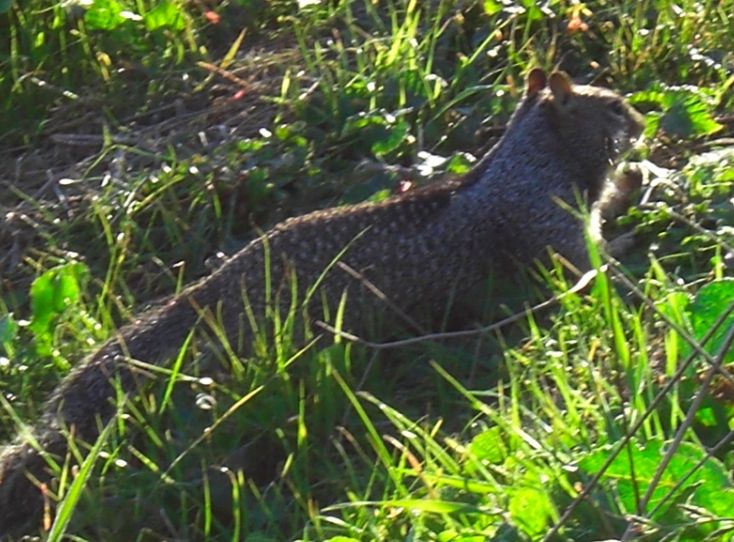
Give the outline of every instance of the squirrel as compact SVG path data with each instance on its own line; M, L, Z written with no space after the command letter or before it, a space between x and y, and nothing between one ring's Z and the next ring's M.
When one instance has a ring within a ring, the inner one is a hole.
M252 346L254 325L262 321L273 301L287 311L295 289L308 320L323 317L325 310L343 309L343 329L359 333L365 329L371 313L385 311L385 302L364 284L372 284L393 304L409 315L427 304L447 304L453 288L463 289L477 284L490 273L505 273L517 267L546 261L551 250L581 269L589 268L584 221L568 207L600 205L611 168L631 146L642 130L642 118L619 94L596 86L574 85L565 73L556 71L549 75L537 67L527 74L524 98L514 112L501 139L465 176L401 194L383 201L323 210L286 220L246 245L212 274L187 287L163 305L135 318L68 374L52 394L29 437L19 437L0 454L0 539L38 528L44 506L41 485L54 479L47 466L47 456L62 458L68 453L68 436L92 442L116 411L113 401L119 387L127 393L134 392L138 378L128 359L161 364L176 353L203 315L214 315L233 344Z

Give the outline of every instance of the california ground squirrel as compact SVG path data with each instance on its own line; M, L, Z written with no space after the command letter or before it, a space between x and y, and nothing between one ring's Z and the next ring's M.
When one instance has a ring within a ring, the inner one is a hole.
M559 202L575 207L581 200L590 207L600 200L610 168L642 130L641 118L618 94L596 87L572 85L566 74L533 69L527 77L526 96L513 115L503 137L466 177L400 195L377 204L364 204L319 211L281 223L230 258L216 272L190 286L162 306L136 318L67 376L53 394L32 434L38 445L55 456L65 456L68 444L61 428L87 441L93 441L113 413L114 377L127 392L135 389L135 377L126 357L159 364L176 352L204 313L217 315L230 340L252 345L251 323L262 321L269 302L280 294L280 308L289 306L292 289L285 285L295 279L301 301L313 284L311 301L303 306L310 318L323 318L324 305L334 312L345 294L344 329L363 332L368 313L385 311L384 304L364 287L368 280L396 306L408 314L427 304L446 304L453 284L458 289L476 284L494 270L502 271L546 259L550 247L580 268L588 267L583 222ZM0 459L0 538L36 526L43 505L38 483L50 481L45 461L26 437L7 447Z

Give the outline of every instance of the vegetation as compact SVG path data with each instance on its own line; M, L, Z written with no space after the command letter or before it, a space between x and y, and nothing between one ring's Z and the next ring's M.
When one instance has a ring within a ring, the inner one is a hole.
M734 232L734 148L731 140L734 102L734 3L682 0L567 1L381 0L183 2L175 0L0 1L0 138L2 226L0 230L0 437L7 440L36 418L45 396L64 375L132 315L200 276L262 228L313 208L383 198L442 173L462 173L497 137L522 92L522 76L530 66L561 67L580 81L606 82L629 95L647 117L646 143L635 158L645 162L649 174L633 207L608 228L610 235L633 232L635 241L622 263L612 262L581 292L553 269L484 298L465 321L490 323L550 296L559 295L559 305L488 333L449 342L424 341L400 348L375 348L338 339L328 348L298 351L285 339L244 360L224 348L193 341L134 398L120 405L122 414L97 443L75 447L77 457L62 461L61 487L48 489L64 503L45 533L49 540L132 540L365 541L664 540L669 541L730 540L734 532L733 440Z

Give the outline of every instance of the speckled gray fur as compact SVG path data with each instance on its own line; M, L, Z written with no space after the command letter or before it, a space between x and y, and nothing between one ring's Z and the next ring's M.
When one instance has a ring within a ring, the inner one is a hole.
M288 307L288 283L295 273L300 298L343 250L341 261L376 285L397 306L408 314L428 305L442 306L454 290L474 285L492 271L501 272L547 258L549 246L580 267L587 266L583 224L557 201L575 206L580 195L589 207L599 200L611 165L641 131L640 117L614 92L593 87L575 86L562 74L554 73L548 78L538 69L528 77L526 96L514 115L503 138L466 177L395 197L380 204L366 204L320 211L283 222L242 249L212 275L192 285L164 305L135 319L68 375L53 394L32 434L50 454L63 457L68 443L58 427L73 429L75 436L91 442L113 414L114 388L109 379L115 378L127 392L134 390L137 378L124 360L128 357L159 364L176 352L205 310L219 315L229 337L246 345L251 338L242 305L245 296L257 319L265 313L265 252L269 253L272 296L280 292L281 307ZM42 505L41 492L27 477L28 472L39 481L51 481L42 457L33 447L20 439L0 456L0 538L37 529ZM345 329L361 333L368 315L387 310L362 283L336 264L331 266L308 309L314 318L323 317L323 299L333 311L346 290Z

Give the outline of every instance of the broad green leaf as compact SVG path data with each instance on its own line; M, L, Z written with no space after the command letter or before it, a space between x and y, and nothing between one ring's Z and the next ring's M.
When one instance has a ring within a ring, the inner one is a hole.
M0 0L0 14L9 11L12 6L12 0Z
M628 98L629 102L633 104L645 104L656 105L662 108L666 102L666 92L656 89L652 89L650 90L640 91L633 94Z
M734 488L730 487L711 492L700 491L696 493L696 500L697 504L717 516L724 518L730 518L734 509Z
M695 337L700 341L734 300L734 279L728 278L710 283L700 289L687 309L688 315L693 327ZM728 316L726 320L717 330L714 335L705 345L704 349L712 355L716 355L722 347L724 339L734 323L734 312ZM734 348L730 348L723 361L728 362L734 361Z
M685 95L678 93L676 98L660 120L660 127L669 134L684 137L708 135L720 130L723 126L715 121L707 104L698 97L692 94Z
M483 8L486 14L490 16L494 15L498 13L502 10L502 4L495 0L484 0L483 4Z
M388 128L388 133L387 137L373 144L371 148L372 152L376 155L384 155L398 148L405 139L409 131L409 124L405 121L401 120Z
M503 463L508 453L507 447L501 437L501 429L495 426L481 433L474 437L468 447L468 451L479 460L493 464L499 464Z
M88 271L85 265L76 261L49 269L33 281L30 292L32 317L30 327L34 334L41 354L49 355L52 341L52 325L55 318L66 311L70 307L78 303L81 291L81 283L86 279Z
M270 180L270 176L267 168L255 167L248 172L248 176L245 185L247 192L247 194L253 204L258 204L265 200L273 191L275 186Z
M239 152L243 153L247 153L249 152L254 153L261 149L268 144L266 140L260 139L243 139L237 143L237 147Z
M710 458L696 471L687 478L690 469L705 457L705 449L690 443L683 443L673 456L649 502L648 509L652 510L680 480L686 479L676 497L670 498L654 517L664 514L684 497L692 504L706 508L713 513L718 507L712 508L712 500L720 493L724 492L728 495L732 490L727 471L718 459ZM654 440L642 445L632 444L630 448L617 456L603 476L603 486L610 487L611 481L615 486L625 513L637 513L637 497L645 493L665 453L665 448L659 440ZM579 463L579 467L590 475L596 474L610 453L612 447L606 447L592 453ZM726 502L731 501L731 494Z
M630 102L634 104L648 104L656 106L662 113L648 113L645 132L648 135L659 128L664 129L668 134L685 137L709 135L721 129L722 125L715 121L712 114L711 107L705 100L706 95L701 89L679 88L670 89L654 89L635 93L630 98Z
M360 113L349 118L346 122L343 131L344 135L350 134L357 131L362 130L371 126L387 126L389 123L384 114L372 113L368 114Z
M659 130L662 116L662 113L656 112L652 112L645 115L645 121L644 136L649 139L653 139Z
M553 516L553 507L549 500L547 495L542 487L537 489L526 485L525 487L511 488L509 492L510 497L509 506L509 510L513 523L519 527L529 535L539 535L547 530L551 523Z
M446 170L447 172L459 175L465 174L471 170L475 162L469 154L462 152L457 152L449 160L446 166Z
M529 21L539 21L543 19L543 13L535 1L528 1L524 2L527 12L527 16Z
M143 18L146 26L150 30L154 30L166 27L175 30L180 30L184 28L185 24L184 14L180 7L174 2L170 0L162 0L158 5L145 14Z
M84 16L85 23L90 29L103 30L111 30L116 28L127 20L122 16L123 8L116 0L95 0L87 10Z
M383 189L377 191L371 195L367 200L371 202L378 203L387 199L391 196L392 193L390 189Z

